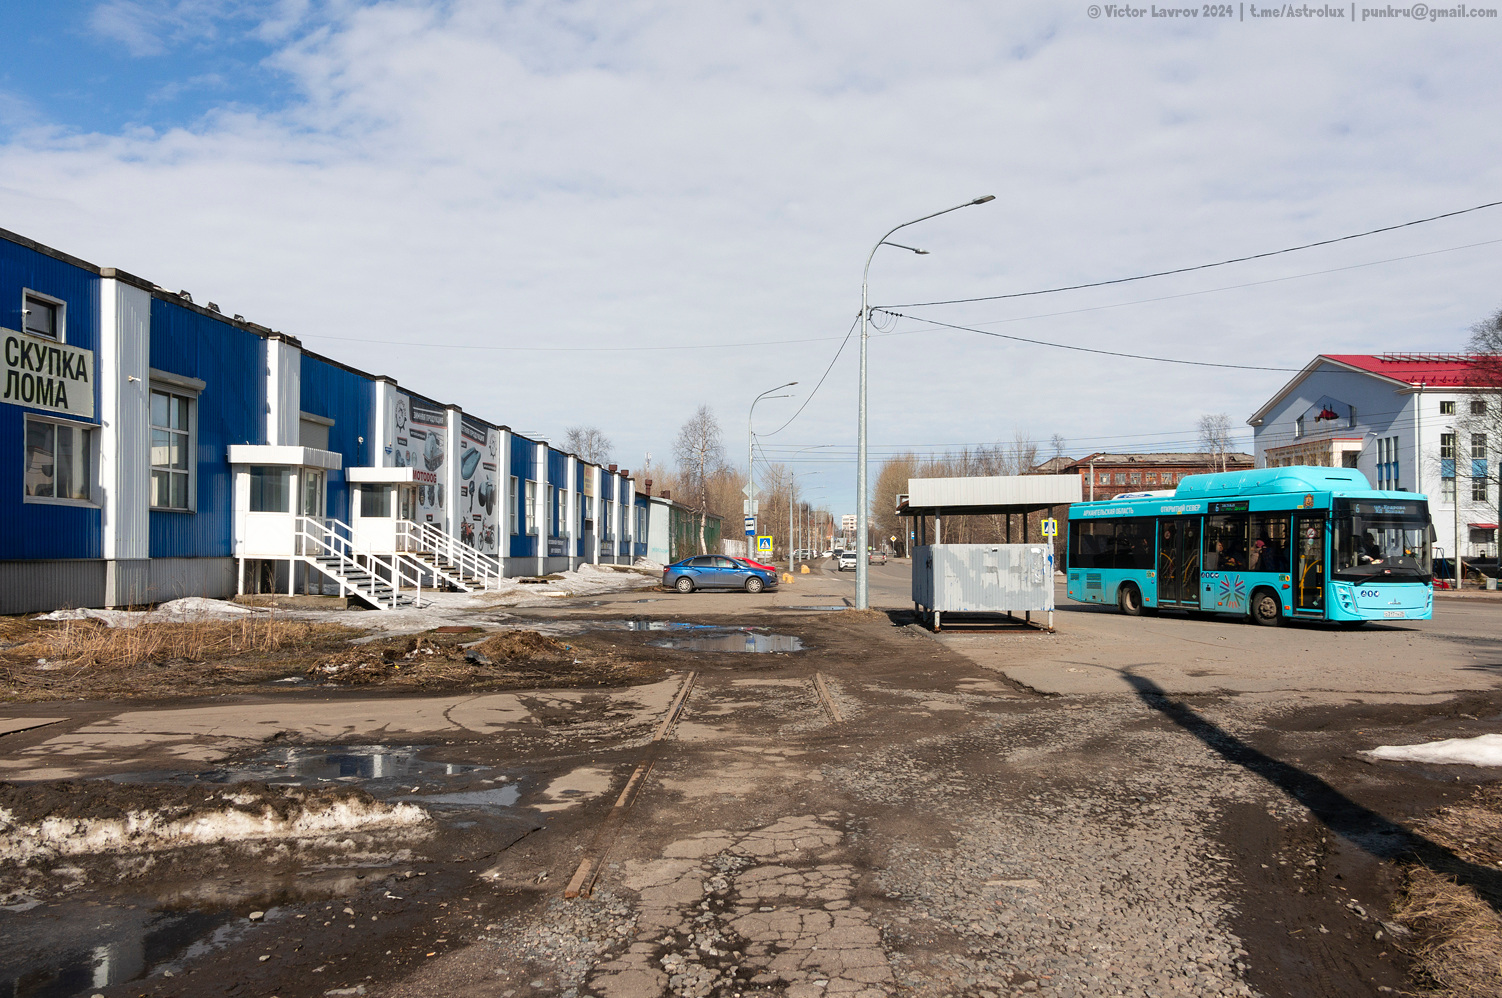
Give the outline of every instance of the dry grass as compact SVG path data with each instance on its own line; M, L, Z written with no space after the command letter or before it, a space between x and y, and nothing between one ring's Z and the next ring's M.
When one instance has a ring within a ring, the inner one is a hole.
M306 673L311 680L349 685L380 685L405 687L515 689L555 686L611 686L643 681L660 673L661 669L629 660L605 640L582 638L564 642L530 630L502 631L480 641L478 633L452 634L434 632L370 642L341 649L318 660Z
M0 618L0 696L13 700L42 700L62 697L158 695L187 692L207 692L205 686L241 685L301 673L311 655L320 655L363 632L340 625L289 621L259 614L245 619L186 622L144 622L129 628L111 628L92 620L45 622L14 618Z
M1393 918L1413 934L1401 944L1413 959L1424 994L1447 998L1494 998L1502 994L1502 919L1495 906L1502 903L1502 897L1485 897L1471 886L1415 863L1405 871L1403 887ZM1427 838L1451 850L1463 861L1493 870L1502 860L1502 787L1483 787L1467 802L1438 810L1419 829Z

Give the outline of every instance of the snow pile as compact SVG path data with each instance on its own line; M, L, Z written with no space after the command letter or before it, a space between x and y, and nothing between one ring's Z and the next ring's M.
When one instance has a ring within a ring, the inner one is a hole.
M508 578L500 589L477 594L487 605L541 605L563 597L590 596L652 588L660 584L660 566L654 573L642 565L613 567L585 563L577 569L549 576L541 583L523 583Z
M1402 746L1381 746L1363 753L1374 758L1388 760L1411 761L1439 764L1462 764L1480 766L1502 766L1502 734L1488 734L1471 738L1459 738Z
M131 810L115 817L49 816L33 822L18 822L13 811L0 806L0 863L25 863L68 856L154 852L187 847L273 839L304 839L414 827L430 820L426 810L411 804L388 805L367 797L348 796L324 801L311 795L279 807L253 797L226 794L211 807L176 817L154 809Z
M270 612L264 609L248 607L227 601L198 597L186 597L162 603L153 611L100 610L87 608L58 610L32 618L46 621L97 620L109 627L131 628L145 622L178 623L212 620L239 619L252 614Z

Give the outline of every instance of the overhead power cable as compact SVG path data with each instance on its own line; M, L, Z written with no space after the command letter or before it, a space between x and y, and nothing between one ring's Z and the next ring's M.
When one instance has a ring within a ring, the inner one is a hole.
M1145 355L1066 344L1000 333L970 326L948 323L924 317L914 317L886 308L872 309L902 318L908 318L945 328L976 333L985 336L1072 351L1155 362L1201 367L1280 372L1298 372L1303 368L1295 368L1237 364L1201 361Z
M885 308L908 308L1002 300L1058 293L1139 281L1215 268L1288 254L1363 238L1458 216L1502 205L1502 200L1488 203L1402 223L1276 250L1242 256L1220 261L1113 279L1045 289L986 296L923 302L896 304Z
M762 435L769 436L777 434L787 427L799 416L819 390L833 369L859 322L859 315L855 318L830 363L804 401L791 417L775 430Z

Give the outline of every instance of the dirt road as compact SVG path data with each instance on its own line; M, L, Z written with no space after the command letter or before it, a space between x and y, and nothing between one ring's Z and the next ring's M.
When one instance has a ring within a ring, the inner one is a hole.
M1366 995L1412 985L1390 912L1403 859L1494 890L1496 874L1427 839L1418 819L1502 774L1482 769L1366 762L1359 749L1496 730L1502 649L1490 604L1444 606L1433 624L1357 633L1067 611L1056 635L926 635L894 613L840 611L852 580L817 572L772 595L641 593L482 616L484 627L521 626L603 642L657 677L644 685L412 697L354 689L255 689L206 701L29 704L1 712L0 763L20 802L60 785L26 781L112 778L111 791L53 805L79 842L113 822L185 806L184 787L205 791L183 827L238 827L218 815L279 801L285 833L157 849L123 832L114 850L66 851L1 868L0 985L16 995L598 995L609 998L685 995ZM7 811L9 841L62 842L58 830ZM329 787L361 791L366 825L341 824ZM429 816L413 825L390 816L412 804Z

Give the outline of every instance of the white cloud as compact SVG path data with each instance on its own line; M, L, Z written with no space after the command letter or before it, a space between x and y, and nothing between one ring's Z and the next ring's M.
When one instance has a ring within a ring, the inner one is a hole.
M730 351L545 353L391 347L319 336L496 346L664 346L843 335L859 304L860 267L873 241L889 226L987 192L998 200L907 229L900 240L932 250L925 258L883 249L872 268L873 302L918 301L1070 284L1274 248L1490 200L1501 187L1490 118L1502 71L1492 58L1502 25L1234 23L1192 26L1092 21L1069 5L983 10L969 4L712 5L685 3L482 3L280 6L261 36L281 43L270 63L296 81L298 102L254 112L228 108L191 127L159 133L76 135L41 129L0 148L6 226L102 264L119 266L297 335L310 347L518 428L600 424L628 467L647 449L660 457L698 401L715 404L734 441L752 396L785 379L812 385L835 349L831 342ZM1283 383L1284 375L1166 367L1018 346L968 333L885 336L872 340L873 447L1009 438L1015 428L1082 439L1138 433L1191 445L1199 413L1226 410L1239 420ZM1468 323L1495 306L1499 247L1493 247L1264 286L993 326L1003 332L1133 352L1298 367L1317 351L1458 348ZM1490 239L1496 218L1479 215L1405 233L1206 274L1067 295L930 310L946 322L985 322L1243 283ZM854 349L785 438L788 446L854 441ZM851 493L849 465L822 470L840 506ZM757 424L768 430L795 402L761 405ZM191 25L208 7L154 6ZM169 28L140 17L142 38L168 38Z

